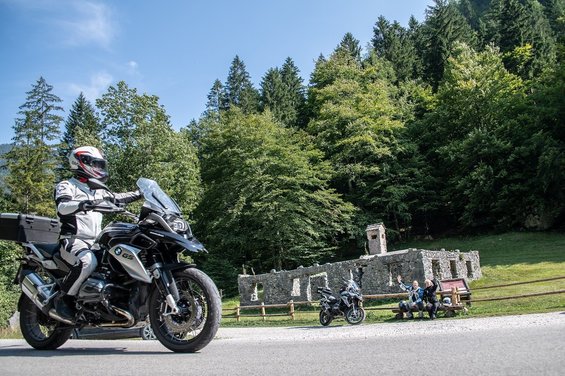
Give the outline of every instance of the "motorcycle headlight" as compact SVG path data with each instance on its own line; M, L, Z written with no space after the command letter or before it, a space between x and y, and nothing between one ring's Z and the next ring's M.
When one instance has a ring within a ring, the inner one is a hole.
M177 218L170 222L171 229L172 228L175 232L179 233L183 233L187 231L188 229L188 224L185 220L178 218Z

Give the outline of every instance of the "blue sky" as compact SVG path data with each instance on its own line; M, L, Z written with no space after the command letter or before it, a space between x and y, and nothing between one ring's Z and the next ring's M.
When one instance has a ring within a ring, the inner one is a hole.
M237 54L243 60L257 88L267 69L281 66L287 57L293 58L306 84L319 54L329 55L341 40L345 33L350 32L365 46L371 41L375 21L381 15L406 25L411 14L421 21L431 0L229 0L186 1L178 0L149 1L123 0L117 1L87 0L0 0L0 143L10 143L13 136L12 128L20 105L25 102L26 94L41 75L54 87L53 92L63 100L64 118L81 91L93 103L108 87L122 80L139 92L158 96L170 117L175 130L185 126L205 110L206 97L215 79L225 80L232 60Z

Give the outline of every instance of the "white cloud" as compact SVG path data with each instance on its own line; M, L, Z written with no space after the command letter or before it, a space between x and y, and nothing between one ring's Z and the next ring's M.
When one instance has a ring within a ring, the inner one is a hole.
M127 64L128 69L128 73L133 75L138 73L138 63L135 61L129 61Z
M100 97L102 93L104 92L113 81L113 77L109 74L105 72L99 72L90 77L90 85L83 85L74 83L70 83L69 88L73 95L77 95L82 92L87 99L92 102L96 99Z
M116 25L111 8L97 0L0 0L0 3L4 3L21 11L33 16L33 19L37 20L50 26L55 26L54 30L58 36L58 40L67 45L76 46L95 44L108 49L116 34Z
M106 48L110 45L115 35L115 27L112 20L112 12L106 5L99 3L88 1L79 0L77 1L72 1L71 5L74 11L70 16L74 21L63 20L58 22L60 26L64 29L66 37L66 43L74 46L94 43Z

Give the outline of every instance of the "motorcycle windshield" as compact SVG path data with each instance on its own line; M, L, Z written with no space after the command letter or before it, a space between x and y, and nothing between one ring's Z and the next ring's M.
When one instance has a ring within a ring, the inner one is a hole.
M159 209L164 212L168 214L173 214L180 217L181 211L177 204L163 191L155 181L145 178L139 178L137 182L137 186L147 202L153 207Z

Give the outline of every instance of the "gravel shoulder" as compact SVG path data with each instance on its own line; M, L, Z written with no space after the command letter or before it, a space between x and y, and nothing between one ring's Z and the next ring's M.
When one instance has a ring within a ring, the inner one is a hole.
M452 319L442 319L434 320L422 319L404 320L391 323L363 324L356 326L349 325L344 322L339 322L328 327L316 326L290 327L263 327L241 328L220 328L217 335L216 340L241 341L286 341L321 340L335 341L337 339L365 339L375 337L394 337L426 335L442 335L477 332L489 332L495 330L546 328L553 327L557 330L561 330L565 335L565 312L553 312L549 313L491 317Z

